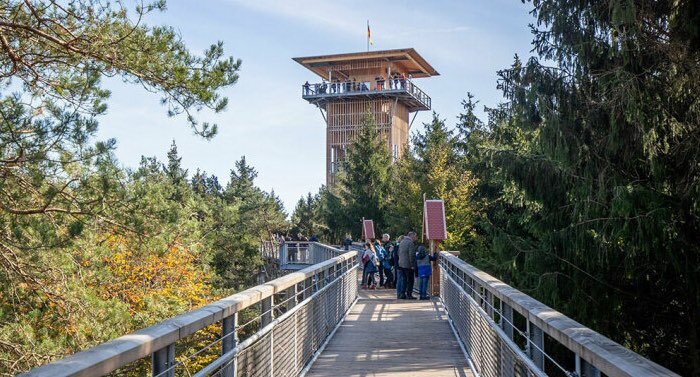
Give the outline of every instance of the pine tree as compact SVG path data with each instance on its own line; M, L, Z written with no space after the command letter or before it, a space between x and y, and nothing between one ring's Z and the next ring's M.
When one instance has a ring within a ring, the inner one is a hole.
M317 216L318 197L308 193L306 196L299 199L292 215L291 220L292 229L291 230L294 235L301 234L307 237L317 233L318 228L316 215Z

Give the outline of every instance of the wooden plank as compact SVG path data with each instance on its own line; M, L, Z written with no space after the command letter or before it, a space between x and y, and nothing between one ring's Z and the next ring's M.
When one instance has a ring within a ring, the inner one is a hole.
M360 298L325 349L312 366L306 376L473 376L466 360L449 325L445 314L438 302L397 300L394 290L378 290L376 291L361 291Z

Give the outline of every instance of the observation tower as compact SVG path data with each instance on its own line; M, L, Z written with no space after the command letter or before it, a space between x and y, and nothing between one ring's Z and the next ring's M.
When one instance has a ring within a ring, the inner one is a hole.
M394 161L401 157L408 144L410 123L409 116L414 112L413 119L418 111L431 110L431 98L416 85L416 79L439 75L431 65L412 48L292 58L297 62L310 70L321 78L321 82L306 83L302 85L302 98L319 108L326 124L326 185L333 186L339 167L362 124L362 120L367 112L371 114L392 156Z

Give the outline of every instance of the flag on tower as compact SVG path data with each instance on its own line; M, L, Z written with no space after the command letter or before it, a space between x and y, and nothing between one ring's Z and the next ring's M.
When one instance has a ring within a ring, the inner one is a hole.
M369 21L367 21L367 32L368 44L373 45L374 45L373 40L371 38L371 33L370 28Z

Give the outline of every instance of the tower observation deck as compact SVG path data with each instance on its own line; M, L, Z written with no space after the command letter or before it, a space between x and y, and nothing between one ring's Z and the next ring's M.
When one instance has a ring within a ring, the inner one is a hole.
M431 98L415 84L415 79L439 75L437 71L412 48L388 50L293 58L294 60L319 76L322 82L306 83L302 85L302 98L315 105L320 109L326 123L326 185L333 185L338 169L361 126L365 114L369 112L373 118L394 160L401 157L408 144L409 128L409 113L431 109Z

